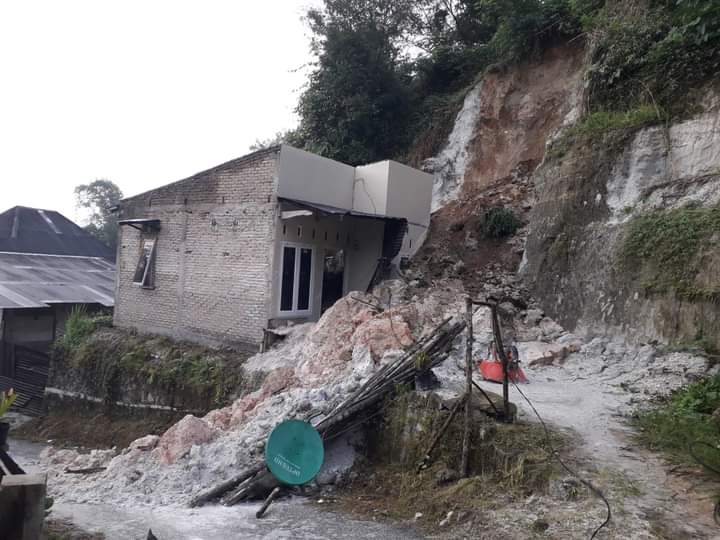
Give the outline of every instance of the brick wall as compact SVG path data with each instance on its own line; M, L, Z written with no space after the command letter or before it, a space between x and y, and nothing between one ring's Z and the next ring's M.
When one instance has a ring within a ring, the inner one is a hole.
M142 218L161 219L161 228L157 236L154 290L144 289L133 283L133 275L139 258L143 233L129 226L122 226L119 233L115 316L115 325L206 343L221 343L256 348L262 338L262 330L267 323L276 210L277 148L254 153L191 177L126 200L121 204L120 219Z

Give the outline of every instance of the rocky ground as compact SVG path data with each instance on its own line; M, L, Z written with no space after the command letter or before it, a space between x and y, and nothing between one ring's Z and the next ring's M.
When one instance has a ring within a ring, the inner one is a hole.
M575 438L578 446L569 458L573 467L602 490L610 501L614 518L600 538L719 538L720 531L712 518L714 503L720 490L719 483L703 477L697 469L692 475L682 476L659 457L635 444L626 417L636 408L688 382L717 371L715 367L709 372L706 359L685 353L660 354L650 346L636 348L596 338L584 345L580 351L546 365L538 363L526 370L531 382L520 387L545 421L554 427L568 430ZM547 532L551 537L583 538L604 519L604 505L599 499L592 497L569 504L553 496L552 490L544 500L535 499L511 505L493 516L492 524L484 528L490 538L533 538L533 520L539 516L549 524ZM520 407L520 420L533 421L537 418L529 405L514 387L510 397ZM577 485L577 479L565 474L560 484ZM484 388L494 389L495 385L483 383ZM459 373L454 384L461 384Z
M249 360L249 369L272 369L262 389L202 418L186 417L162 435L139 438L126 449L88 452L48 449L42 459L50 471L50 492L71 519L74 511L87 527L95 514L91 506L99 501L116 509L113 514L123 523L128 509L147 518L142 523L171 523L173 515L223 522L222 516L240 516L249 510L215 509L192 512L179 508L194 495L261 458L265 438L274 425L288 417L308 418L328 412L376 369L448 315L461 315L462 287L458 281L446 280L428 289L394 282L370 295L349 296L329 311L317 325L295 326L275 349ZM635 408L711 371L706 358L686 353L664 353L651 345L635 346L602 338L587 340L568 333L519 295L513 277L499 272L496 281L487 285L508 299L503 305L506 336L515 339L531 383L520 387L553 429L564 431L577 446L563 455L567 461L602 490L610 502L614 518L599 538L715 538L718 530L712 522L713 483L693 486L688 478L672 473L660 458L635 446L625 418ZM605 519L605 505L592 495L570 474L561 474L546 492L523 497L503 497L474 513L447 516L444 524L424 530L441 537L532 538L541 534L553 538L584 538ZM330 492L348 476L356 453L354 447L343 440L328 452L328 464L318 477L319 488ZM463 343L459 340L450 359L435 370L442 386L435 391L446 398L460 394L463 384L462 359ZM483 356L491 339L489 312L482 308L475 313L476 356ZM536 416L514 387L510 397L519 406L521 422L537 422ZM107 465L107 471L88 477L64 474L64 469ZM291 505L277 508L291 520L307 511ZM497 392L497 385L481 383ZM214 531L227 530L218 524Z

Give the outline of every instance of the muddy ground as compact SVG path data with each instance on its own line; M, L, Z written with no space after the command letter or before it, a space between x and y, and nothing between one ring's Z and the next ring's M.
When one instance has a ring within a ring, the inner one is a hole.
M119 414L109 416L98 410L64 409L52 411L48 416L34 418L21 426L12 430L16 437L43 443L50 441L57 447L113 448L126 448L133 440L148 434L160 435L183 416L178 414L151 415L151 416Z

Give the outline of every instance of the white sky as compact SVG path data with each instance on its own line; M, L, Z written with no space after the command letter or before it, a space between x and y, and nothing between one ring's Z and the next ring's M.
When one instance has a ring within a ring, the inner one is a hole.
M306 76L309 53L309 31L300 19L306 8L317 0L62 0L1 0L0 5L0 212L15 205L54 209L73 219L79 219L73 195L74 186L104 177L117 183L126 197L190 175L246 153L254 140L267 138L298 123L293 111Z

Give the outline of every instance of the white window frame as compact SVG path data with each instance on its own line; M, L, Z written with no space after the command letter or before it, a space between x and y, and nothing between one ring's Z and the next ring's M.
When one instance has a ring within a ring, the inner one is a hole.
M280 317L292 318L293 317L306 317L312 314L314 301L315 275L316 251L316 247L310 244L299 243L295 242L281 242L280 247L280 265L278 275L277 311ZM283 272L286 246L296 250L295 263L293 278L292 310L281 310L282 298ZM299 297L299 293L300 255L300 249L309 249L311 252L311 262L308 309L304 310L297 309L297 305Z

